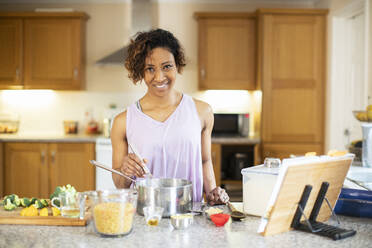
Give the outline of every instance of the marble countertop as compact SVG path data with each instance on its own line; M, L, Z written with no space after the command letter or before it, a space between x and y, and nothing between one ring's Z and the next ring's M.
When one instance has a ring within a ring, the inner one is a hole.
M104 138L104 136L102 135L94 135L78 134L74 134L66 135L62 133L19 133L15 134L0 134L0 142L67 142L95 142L99 138ZM212 143L225 144L243 144L252 145L260 143L260 138L256 136L252 137L243 137L225 136L223 137L212 137ZM105 139L109 140L109 138L105 138Z
M102 237L94 232L93 224L92 222L85 227L28 226L24 225L0 225L0 247L61 247L65 248L70 247L148 247L165 247L169 248L178 247L190 247L194 248L203 247L226 248L231 247L235 248L242 247L295 247L304 248L308 247L315 248L326 247L328 248L335 247L339 248L344 247L350 248L351 247L371 247L372 243L372 219L339 216L341 223L341 227L347 229L355 229L358 233L354 236L338 241L334 241L328 238L298 231L292 231L267 237L263 237L256 233L257 228L260 222L260 218L256 217L247 217L244 221L234 222L223 227L215 227L211 221L203 216L196 216L194 219L194 224L187 229L183 230L175 230L171 225L169 219L162 219L159 225L155 227L146 225L143 216L136 215L134 219L134 226L132 232L126 236L122 237L112 238ZM334 220L328 223L334 225Z
M96 142L97 138L103 138L103 135L96 135L76 134L72 134L66 135L62 133L18 133L16 134L0 134L0 142L64 142L68 143L72 142Z

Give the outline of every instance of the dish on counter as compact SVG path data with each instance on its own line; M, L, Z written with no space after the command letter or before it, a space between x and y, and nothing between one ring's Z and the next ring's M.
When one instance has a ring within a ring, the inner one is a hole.
M193 215L191 214L175 214L177 215L172 215L170 219L171 219L171 223L174 228L177 229L184 229L188 227L193 224Z

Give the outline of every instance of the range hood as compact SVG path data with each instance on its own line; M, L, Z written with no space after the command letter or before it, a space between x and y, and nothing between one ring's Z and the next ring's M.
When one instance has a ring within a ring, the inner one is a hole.
M131 37L140 31L145 31L149 30L153 27L152 22L152 16L154 12L152 10L154 4L152 0L131 0L131 30L130 35ZM97 61L96 64L101 65L108 65L106 64L119 65L117 64L123 65L124 61L128 54L127 49L128 46L124 46L110 54Z

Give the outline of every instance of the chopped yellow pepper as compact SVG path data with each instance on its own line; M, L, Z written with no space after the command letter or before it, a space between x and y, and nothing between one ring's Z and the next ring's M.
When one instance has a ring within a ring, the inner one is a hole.
M48 216L48 209L49 208L45 207L41 209L39 213L40 216Z
M31 206L23 209L20 214L22 215L20 216L38 216L38 211L32 204Z
M53 216L60 216L61 214L60 210L58 208L52 207L52 212Z

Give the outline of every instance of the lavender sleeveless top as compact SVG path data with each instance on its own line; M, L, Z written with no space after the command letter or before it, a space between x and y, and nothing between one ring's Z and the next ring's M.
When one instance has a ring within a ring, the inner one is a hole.
M126 131L128 143L133 144L143 158L148 160L146 165L149 169L155 178L177 178L190 180L193 185L193 202L199 202L202 200L203 188L203 179L201 149L201 128L200 121L194 101L190 96L183 94L181 101L174 112L170 115L166 121L162 122L153 119L139 110L135 103L131 104L127 109L127 114Z

